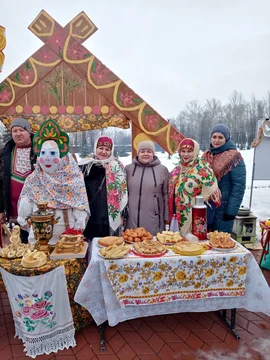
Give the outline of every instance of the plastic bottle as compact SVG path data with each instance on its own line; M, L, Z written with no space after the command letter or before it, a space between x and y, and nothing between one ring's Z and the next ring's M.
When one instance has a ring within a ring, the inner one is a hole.
M206 240L207 238L207 207L204 203L204 199L203 196L196 196L195 199L195 203L192 207L192 234L198 237L199 240Z
M172 220L170 224L170 231L177 232L179 232L179 228L178 221L176 217L176 214L174 214Z

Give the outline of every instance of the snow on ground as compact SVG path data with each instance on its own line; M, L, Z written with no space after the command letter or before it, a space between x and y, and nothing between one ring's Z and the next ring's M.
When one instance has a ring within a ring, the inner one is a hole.
M253 189L251 209L254 215L258 217L257 226L257 239L260 239L260 235L259 220L265 220L270 218L270 180L266 181L254 181L253 185ZM252 173L253 165L253 149L249 150L242 150L241 153L244 159L247 168L246 189L242 205L249 208L249 204L251 192ZM162 164L166 166L170 172L174 168L178 161L178 156L179 155L175 154L169 158L168 154L166 153L157 152L156 154L159 158ZM119 158L124 166L130 164L132 159L131 154L128 156ZM266 165L268 165L266 161Z

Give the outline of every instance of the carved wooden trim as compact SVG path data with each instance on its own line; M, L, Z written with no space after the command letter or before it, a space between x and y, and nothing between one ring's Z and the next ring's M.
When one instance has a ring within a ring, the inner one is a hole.
M254 149L256 147L260 144L262 137L263 131L263 127L262 125L259 129L258 133L258 137L256 141L256 139L254 139L251 145Z

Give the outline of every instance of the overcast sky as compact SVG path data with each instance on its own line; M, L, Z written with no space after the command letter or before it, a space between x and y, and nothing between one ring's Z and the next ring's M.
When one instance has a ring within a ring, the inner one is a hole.
M270 0L59 0L23 0L0 0L0 24L6 28L7 46L4 51L6 56L3 70L0 74L0 82L2 81L41 46L42 42L27 28L42 8L63 26L83 10L96 25L100 29L83 44L134 90L165 117L175 117L189 101L197 99L203 104L205 100L215 97L225 104L234 89L241 92L248 101L252 93L260 100L270 88Z

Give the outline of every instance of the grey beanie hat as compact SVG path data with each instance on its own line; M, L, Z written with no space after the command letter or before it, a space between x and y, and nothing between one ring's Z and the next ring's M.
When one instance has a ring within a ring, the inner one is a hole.
M13 126L14 127L17 126L22 128L29 132L31 135L31 127L29 123L26 119L22 118L15 118L12 122L10 127L12 131Z
M219 133L223 134L227 142L230 138L230 131L228 127L226 125L222 124L216 124L216 126L215 124L211 130L211 138L214 133Z
M155 146L154 142L153 142L149 140L143 140L145 141L141 141L138 146L137 150L137 154L141 151L139 150L146 149L150 149L155 155Z

